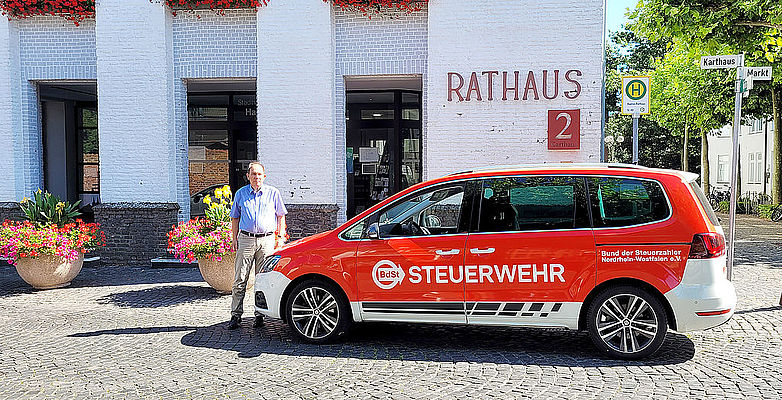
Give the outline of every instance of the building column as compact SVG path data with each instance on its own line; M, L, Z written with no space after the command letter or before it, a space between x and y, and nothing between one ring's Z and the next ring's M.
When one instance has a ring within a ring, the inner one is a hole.
M258 106L258 157L267 169L268 183L278 188L289 209L288 225L292 237L299 237L335 227L337 219L335 168L334 112L334 48L333 15L330 3L310 0L292 0L288 1L273 1L258 10L257 36L258 50L257 100Z
M0 146L0 169L6 172L5 177L0 183L0 202L11 202L18 201L22 195L23 175L20 169L23 156L20 96L20 79L21 75L19 59L19 42L18 31L15 22L0 17L0 142L7 145Z
M4 179L0 180L0 220L11 219L20 219L22 215L17 203L24 194L24 169L26 164L23 138L23 132L21 120L21 103L20 90L21 74L19 58L19 35L16 23L5 18L0 19L0 143L6 144L0 148L0 170L5 171Z
M167 229L177 222L177 184L173 76L172 13L162 3L146 0L103 0L96 3L96 38L101 186L101 205L96 207L96 218L106 232L109 243L102 255L108 263L146 262L152 258L165 255Z

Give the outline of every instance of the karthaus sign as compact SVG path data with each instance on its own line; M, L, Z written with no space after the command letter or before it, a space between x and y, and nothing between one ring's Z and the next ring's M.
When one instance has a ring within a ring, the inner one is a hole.
M582 75L580 70L574 69L563 71L557 69L553 70L531 71L502 71L496 70L476 71L465 74L454 72L447 72L447 101L479 101L538 100L545 99L550 100L562 97L569 99L577 99L581 93L582 86L579 80Z

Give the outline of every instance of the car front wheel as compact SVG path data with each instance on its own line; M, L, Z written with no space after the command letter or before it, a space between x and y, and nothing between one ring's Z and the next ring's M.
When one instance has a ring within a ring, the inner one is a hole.
M350 309L339 288L332 283L319 280L310 280L299 283L291 292L287 299L285 308L287 321L296 336L305 341L315 343L325 343L335 340L346 332L351 320Z
M590 337L598 349L614 358L627 359L638 359L650 356L660 348L665 339L668 324L667 315L663 306L658 299L643 289L631 286L616 286L607 289L596 296L589 306L587 317L587 326Z

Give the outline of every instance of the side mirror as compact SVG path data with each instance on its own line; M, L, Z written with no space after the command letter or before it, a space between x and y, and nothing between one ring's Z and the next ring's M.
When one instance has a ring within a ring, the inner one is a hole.
M377 222L373 222L368 228L367 227L366 234L369 239L379 239L379 226Z

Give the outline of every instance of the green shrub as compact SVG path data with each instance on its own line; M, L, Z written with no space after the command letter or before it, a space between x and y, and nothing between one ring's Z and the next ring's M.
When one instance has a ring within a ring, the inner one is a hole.
M772 211L776 206L771 204L760 204L758 207L758 216L765 219L771 219L771 215Z
M33 194L33 199L25 198L20 202L20 206L27 220L40 227L54 225L62 227L67 223L73 222L75 218L81 214L78 210L79 201L72 204L62 201L57 197L47 192L42 192L40 189Z

